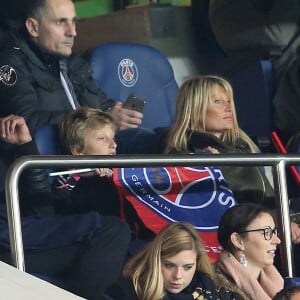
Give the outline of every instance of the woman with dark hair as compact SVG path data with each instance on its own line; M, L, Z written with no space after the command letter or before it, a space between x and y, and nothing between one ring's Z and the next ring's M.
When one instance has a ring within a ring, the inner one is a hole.
M252 203L247 203L235 206L227 210L222 217L219 225L218 238L220 244L223 250L216 264L216 272L217 270L216 282L221 286L229 286L234 287L244 299L263 300L272 299L283 287L283 279L273 264L276 250L277 247L281 242L277 235L277 229L274 218L270 210L260 205Z

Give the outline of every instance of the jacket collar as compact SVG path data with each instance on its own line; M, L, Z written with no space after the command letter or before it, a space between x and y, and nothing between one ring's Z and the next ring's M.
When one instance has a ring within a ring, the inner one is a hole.
M205 147L210 146L217 149L221 153L225 153L246 152L250 152L249 146L246 142L241 139L239 139L233 144L225 143L224 141L217 137L209 133L203 132L198 132L190 130L187 131L188 137L188 147L189 151L196 152L198 151L196 150L207 148Z
M40 68L48 70L51 66L55 66L55 68L58 68L58 62L60 58L59 56L51 54L40 47L33 41L25 30L21 29L19 32L15 31L10 33L10 36L13 42L13 46L19 48L30 61L34 64Z
M227 148L225 143L220 139L211 134L203 132L198 132L190 130L187 133L189 137L188 142L188 147L190 151L196 152L205 148L208 146L214 147L220 151L224 152Z

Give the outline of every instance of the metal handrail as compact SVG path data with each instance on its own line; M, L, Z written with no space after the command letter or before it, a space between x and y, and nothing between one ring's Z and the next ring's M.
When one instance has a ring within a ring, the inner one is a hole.
M34 168L41 167L45 168L54 167L134 167L161 166L194 166L198 165L205 166L221 166L225 165L229 166L242 165L272 166L275 190L277 208L278 208L280 220L279 225L283 236L282 251L283 273L288 277L293 277L292 247L289 214L289 208L286 181L286 166L293 164L300 165L300 155L292 155L240 154L229 155L221 154L219 155L134 155L102 156L65 156L63 155L51 156L40 155L36 156L25 156L17 159L10 167L6 176L5 187L7 203L8 221L12 262L19 270L25 271L25 267L20 216L18 185L20 174L29 167Z

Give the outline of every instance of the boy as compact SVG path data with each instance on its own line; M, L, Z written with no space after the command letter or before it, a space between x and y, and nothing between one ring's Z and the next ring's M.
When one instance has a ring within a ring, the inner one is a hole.
M115 155L117 146L114 140L116 125L113 119L109 114L105 113L100 110L86 107L81 107L76 110L71 112L59 123L59 127L62 150L63 154L84 155ZM70 206L61 209L66 213L80 213L92 210L96 210L102 215L113 215L120 216L120 204L119 195L116 188L111 180L112 170L108 168L96 168L89 172L69 175L60 175L57 179L55 185L63 196L71 199Z
M128 226L117 217L103 216L91 209L85 213L81 212L77 214L73 213L68 215L60 213L58 207L65 203L72 207L72 199L65 197L60 197L55 189L51 191L45 169L28 169L24 174L23 181L27 184L20 192L20 208L22 216L22 225L23 245L27 273L46 275L57 281L63 277L67 282L67 289L87 299L99 299L106 288L118 279L126 256L130 238L130 232ZM8 145L14 146L14 151L18 156L39 154L24 118L18 116L11 115L0 119L0 139ZM10 263L10 256L5 199L0 198L0 259L5 262ZM87 196L85 200L89 201Z

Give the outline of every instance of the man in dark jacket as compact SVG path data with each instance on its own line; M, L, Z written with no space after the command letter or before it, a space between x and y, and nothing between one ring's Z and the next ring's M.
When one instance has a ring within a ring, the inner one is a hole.
M74 215L58 215L55 211L57 196L51 189L45 169L30 169L24 173L26 185L20 194L20 206L22 217L22 227L23 245L25 252L25 259L26 271L31 273L50 276L51 279L64 278L64 283L69 282L63 287L87 299L99 299L106 288L117 280L126 257L130 236L129 228L124 222L115 217L101 216L95 211ZM35 142L32 138L23 117L11 115L0 119L0 138L10 144L16 155L34 155L38 154ZM6 216L6 208L4 203L0 201L0 259L10 264L9 239Z
M227 74L231 74L254 61L271 57L278 78L285 68L286 65L294 58L297 53L297 48L300 44L300 4L298 0L246 0L242 1L236 0L209 0L209 20L216 39L227 54L227 56L222 63Z
M76 35L76 29L75 25L76 17L74 5L71 0L43 0L33 1L24 1L23 18L23 27L17 32L12 32L1 46L0 53L0 95L1 99L0 108L0 115L5 116L11 114L19 115L24 117L32 133L37 127L47 123L56 123L67 112L79 106L88 106L101 109L113 115L120 130L116 137L118 142L120 152L127 153L147 152L155 136L153 131L138 129L143 117L142 113L122 108L121 102L116 102L108 98L96 85L93 79L90 66L80 57L72 54L72 49ZM141 143L133 142L129 139L146 134L147 139Z

